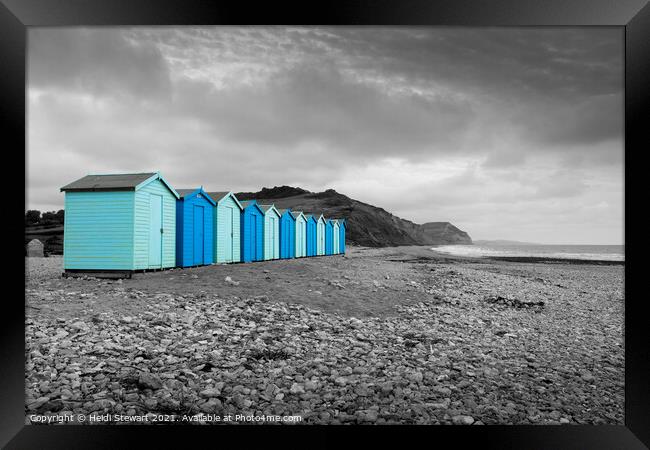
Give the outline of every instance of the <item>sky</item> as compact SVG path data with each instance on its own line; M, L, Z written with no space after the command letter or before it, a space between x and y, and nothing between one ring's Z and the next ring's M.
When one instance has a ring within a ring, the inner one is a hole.
M449 221L476 239L504 239L557 244L623 244L624 234L623 28L269 27L30 28L28 32L27 129L27 209L56 210L63 208L64 196L58 188L89 173L160 172L176 189L202 186L209 191L256 191L264 187L291 185L317 192L330 188L414 222Z

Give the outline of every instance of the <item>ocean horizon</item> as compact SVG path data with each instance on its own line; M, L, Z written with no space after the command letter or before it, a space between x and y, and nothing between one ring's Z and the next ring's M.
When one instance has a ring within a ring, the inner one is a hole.
M456 245L444 245L432 247L433 251L457 256L478 257L529 257L563 259L618 261L624 261L625 245L582 245L548 244L502 243L482 243L480 244Z

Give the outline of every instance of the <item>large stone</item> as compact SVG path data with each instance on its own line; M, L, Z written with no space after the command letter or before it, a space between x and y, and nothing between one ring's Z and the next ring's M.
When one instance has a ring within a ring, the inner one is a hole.
M445 409L449 408L451 402L451 398L444 398L442 401L429 403L425 406L427 406L434 409Z
M356 416L358 421L361 422L373 423L377 421L378 417L378 412L375 410L369 409L367 410L357 411L355 415Z
M48 397L41 397L27 405L28 409L31 411L36 410L49 401L51 399Z
M32 239L27 245L27 257L44 257L44 245L41 241L37 239Z
M473 417L465 415L457 415L452 417L452 422L457 425L472 425L475 421Z
M290 392L293 394L300 394L305 393L305 391L304 386L298 383L293 383L290 389Z
M156 390L161 388L162 384L159 378L155 375L147 373L143 373L139 376L138 383L142 388Z
M305 381L304 386L305 390L310 391L315 391L318 387L318 383L310 380L306 380L308 381Z
M419 383L423 381L423 375L421 372L417 371L416 371L408 374L407 377L410 381L417 383Z
M201 405L200 404L200 409L206 413L213 412L218 409L222 407L222 401L216 398L211 398L206 402Z
M70 325L70 328L76 331L85 331L89 330L89 326L84 322L82 321L78 321L73 323Z
M205 398L212 398L220 396L221 392L221 389L213 388L209 388L200 392L200 395Z

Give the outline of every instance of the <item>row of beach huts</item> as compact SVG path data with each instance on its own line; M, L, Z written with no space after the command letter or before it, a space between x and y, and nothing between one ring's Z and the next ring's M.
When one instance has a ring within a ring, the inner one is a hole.
M272 204L259 204L254 200L240 202L232 192L205 192L202 187L191 189L175 189L157 172L149 173L88 175L61 188L65 195L64 248L64 268L66 272L103 271L133 272L143 270L198 266L215 263L232 263L341 254L345 253L345 236L347 224L344 219L325 218L322 214L309 214L288 209L278 209Z

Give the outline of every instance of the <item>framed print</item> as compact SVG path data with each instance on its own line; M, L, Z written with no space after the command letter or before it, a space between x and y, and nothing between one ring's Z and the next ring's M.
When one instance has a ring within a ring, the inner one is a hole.
M399 445L419 439L459 446L495 448L644 448L650 443L646 317L640 291L641 259L634 198L639 196L648 106L650 7L642 1L347 2L309 7L297 4L251 6L225 2L1 1L2 103L10 203L8 236L23 233L24 241L7 239L7 269L21 273L8 277L3 331L1 443L8 448L110 448L135 446L135 436L178 448L196 437L248 445L285 442L322 446L340 445L354 437ZM25 264L12 262L21 247Z

